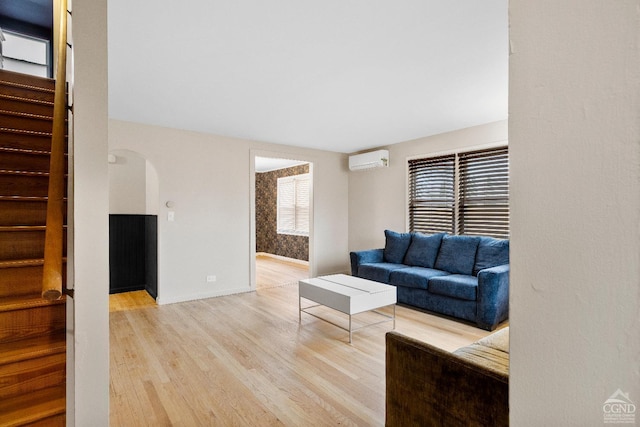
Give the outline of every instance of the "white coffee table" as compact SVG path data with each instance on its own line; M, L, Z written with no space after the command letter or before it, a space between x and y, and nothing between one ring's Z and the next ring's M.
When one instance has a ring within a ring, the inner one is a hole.
M301 322L301 316L302 312L320 319L349 332L349 344L352 340L352 332L367 327L393 320L393 329L395 329L395 306L397 299L395 286L388 285L373 281L343 274L336 274L301 280L299 282L299 322ZM348 329L312 313L307 310L322 305L349 315L349 325ZM382 321L373 323L354 329L352 327L352 316L366 311L373 311L386 318ZM391 316L376 310L393 304L393 315ZM302 308L302 298L315 302L315 305Z

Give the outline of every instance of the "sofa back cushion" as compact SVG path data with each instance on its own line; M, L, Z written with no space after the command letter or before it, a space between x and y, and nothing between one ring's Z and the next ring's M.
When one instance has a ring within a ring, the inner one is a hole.
M476 256L473 274L477 276L478 272L483 269L505 264L509 264L509 240L497 239L490 237L481 237Z
M411 242L411 233L400 233L389 230L385 230L385 235L386 241L384 251L384 261L389 263L402 264L406 253Z
M433 268L436 260L442 239L445 233L441 233L429 235L418 233L413 233L411 237L411 242L404 259L404 264L428 268Z
M442 239L442 241L435 265L436 269L445 271L456 274L472 275L476 257L476 252L480 241L480 237L473 236L451 235L445 235Z

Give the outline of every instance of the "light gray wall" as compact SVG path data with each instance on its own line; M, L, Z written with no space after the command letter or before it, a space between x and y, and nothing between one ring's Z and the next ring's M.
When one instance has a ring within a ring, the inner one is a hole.
M126 150L114 150L109 153L115 156L115 162L110 162L108 166L109 176L109 214L147 214L147 176L146 159L136 153Z
M640 2L636 0L574 2L510 0L510 109L509 128L511 180L511 292L510 313L511 335L510 414L512 426L568 425L581 426L603 425L603 403L620 388L640 409ZM636 411L635 422L640 424L640 411Z
M74 113L73 117L74 141L70 161L73 172L72 241L69 248L68 268L72 268L71 275L75 292L74 298L68 300L68 320L67 403L69 407L67 414L67 425L88 426L108 426L109 408L109 320L108 297L109 286L108 253L108 206L107 135L108 131L107 110L107 0L94 0L90 2L73 2L74 70Z
M349 172L349 250L359 250L384 246L384 229L403 231L408 230L407 217L407 159L422 156L450 153L456 150L463 150L484 147L498 143L507 144L507 121L500 121L406 142L381 147L389 150L389 168Z
M510 0L512 54L510 62L510 144L512 175L512 229L511 374L510 407L513 426L561 425L602 425L602 403L619 387L638 405L640 398L639 288L640 276L640 218L639 91L638 0L610 2L587 0L578 9L567 2ZM83 144L75 151L77 231L75 269L76 281L75 344L78 355L68 375L75 376L75 425L108 425L108 226L106 94L106 0L78 3L74 9L76 88L76 136ZM344 220L332 221L347 214L344 162L328 154L317 153L320 187L318 212L318 231L329 235L317 244L319 270L328 272L343 267L344 236L350 231L349 247L354 249L380 245L383 237L369 237L382 227L397 228L405 225L396 188L383 182L385 175L398 184L402 174L391 173L396 158L391 152L392 167L374 180L382 186L372 194L354 194L370 187L360 182L366 176L349 174L349 229ZM137 143L162 161L162 172L173 167L172 155L181 155L182 132L111 122L109 131L144 136L146 141ZM248 165L248 145L273 151L275 147L242 141L239 150L225 138L188 135L186 152L201 148L204 156L231 152L235 163L244 156ZM195 206L199 196L183 185L195 179L171 181L178 173L159 174L162 198L185 193ZM197 234L188 223L180 224L187 235L183 238L167 228L166 243L185 245ZM415 144L437 151L451 149L439 136ZM223 201L216 197L216 204L246 205L224 191ZM382 220L355 204L357 199L380 212ZM177 206L176 222L195 214ZM172 263L179 263L178 247L166 251ZM207 236L223 236L223 242L232 241L216 226ZM474 145L465 138L453 138L451 144ZM225 219L220 207L216 205L212 216ZM238 224L250 220L242 207ZM167 271L169 284L180 272ZM155 148L152 137L164 134ZM244 273L238 273L233 280L244 281ZM249 249L237 249L242 257ZM394 206L384 205L387 198ZM240 240L249 241L241 232Z
M348 271L348 174L345 155L337 153L297 148L113 120L109 120L109 150L133 150L153 164L158 176L160 205L158 230L159 262L159 303L168 303L250 290L251 272L251 200L252 153L302 158L313 163L314 232L311 263L317 275ZM168 210L175 211L175 222L166 221ZM218 280L213 283L206 283L206 275L215 275ZM175 205L170 209L165 206L166 201L172 201Z

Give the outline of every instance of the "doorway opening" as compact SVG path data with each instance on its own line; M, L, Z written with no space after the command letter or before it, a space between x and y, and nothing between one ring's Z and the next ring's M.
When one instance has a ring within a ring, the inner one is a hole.
M127 150L114 150L109 153L109 232L110 311L119 310L155 304L158 293L158 249L157 244L158 226L157 215L159 210L158 201L158 177L154 167L140 154Z
M310 277L310 250L312 238L312 199L313 165L308 161L286 157L270 157L256 156L254 165L253 229L252 233L255 241L252 245L252 289L256 290L296 283L300 279Z

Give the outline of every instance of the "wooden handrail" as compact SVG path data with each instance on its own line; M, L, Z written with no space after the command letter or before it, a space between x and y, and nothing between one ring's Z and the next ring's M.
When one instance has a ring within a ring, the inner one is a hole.
M42 298L49 300L57 300L62 296L63 247L64 197L65 183L64 179L65 171L65 127L67 103L66 98L66 71L67 63L66 59L67 47L67 0L59 0L59 28L57 44L57 66L55 78L54 110L50 162L44 257L42 292Z

